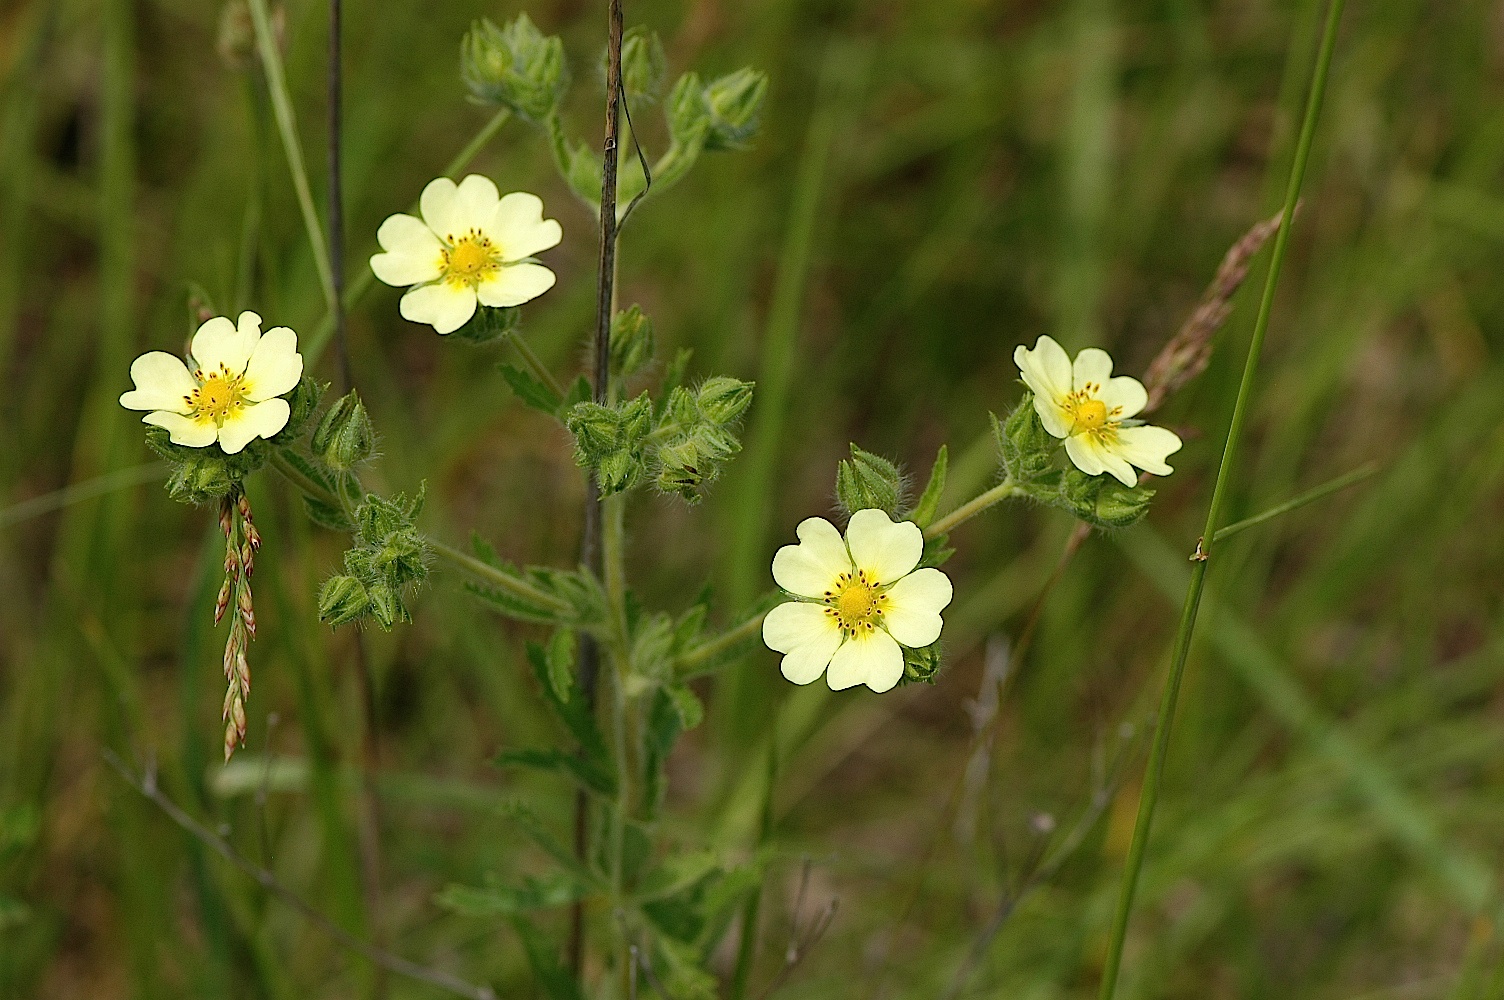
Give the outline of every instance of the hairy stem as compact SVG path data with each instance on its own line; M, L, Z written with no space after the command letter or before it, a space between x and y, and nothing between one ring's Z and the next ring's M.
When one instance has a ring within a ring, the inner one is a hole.
M924 531L925 539L933 539L941 536L1000 502L1023 492L1009 478L957 508L949 514L931 523Z
M1125 937L1167 755L1174 713L1203 591L1207 571L1238 450L1272 306L1327 81L1344 0L1331 0L1285 195L1282 219L1286 220L1276 234L1270 264L1198 552L1185 600L1155 727L1134 830L1125 867L1099 994L1102 1000L1112 999L1120 970Z

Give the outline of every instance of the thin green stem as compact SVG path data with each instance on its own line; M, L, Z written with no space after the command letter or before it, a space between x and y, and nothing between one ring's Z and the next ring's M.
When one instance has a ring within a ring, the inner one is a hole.
M676 674L682 679L688 679L696 675L697 669L730 649L754 636L759 632L765 613L758 613L717 637L695 647L680 657L676 662Z
M508 335L507 339L517 351L529 371L556 395L562 399L568 394L566 390L523 337L514 332Z
M1286 252L1333 55L1344 0L1331 0L1285 196L1281 226L1276 234L1271 260L1206 520L1200 549L1186 594L1142 788L1135 827L1123 875L1100 991L1101 1000L1112 1000L1121 966L1124 943L1167 755L1176 704L1202 596L1205 578L1240 441L1283 260Z
M510 109L504 108L496 112L444 169L443 176L453 176L467 167L510 118ZM318 360L335 332L336 313L330 309L309 338L303 351L308 367L312 367ZM343 297L343 307L348 313L375 283L374 273L367 267L362 269L351 282ZM416 200L409 208L409 213L419 211Z
M270 22L266 0L249 0L258 49L265 72L275 117L287 160L302 218L310 242L319 279L332 327L337 323L339 300L324 232L316 211L297 131L296 121L288 94L283 63Z
M924 537L928 540L942 536L1001 501L1019 494L1023 491L1008 478L1004 481L957 508L949 514L933 522L924 532Z
M1379 469L1378 463L1370 463L1337 477L1304 493L1253 516L1218 529L1213 537L1215 541L1220 542L1245 530L1256 526L1317 501L1374 475Z

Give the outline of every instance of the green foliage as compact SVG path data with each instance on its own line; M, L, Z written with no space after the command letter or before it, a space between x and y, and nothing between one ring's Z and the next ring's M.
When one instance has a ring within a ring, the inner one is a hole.
M390 499L368 493L353 511L355 533L352 546L343 557L345 573L329 579L321 590L319 602L320 619L333 626L369 615L386 631L399 622L412 621L403 598L408 585L420 585L427 576L427 543L415 525L426 495L426 483L411 500L401 492Z
M570 76L561 38L543 35L525 13L521 13L502 29L486 18L476 22L463 41L461 49L461 75L474 100L481 103L506 106L528 121L541 122L556 110L569 87Z
M900 511L904 504L905 479L895 463L866 451L852 443L850 447L851 458L838 463L835 491L838 504L848 517L863 509L882 509L896 520L901 519Z
M364 405L355 391L351 391L330 406L312 434L310 446L315 459L330 469L340 472L349 471L370 458L375 444L375 431Z
M902 647L904 658L904 671L902 682L906 684L916 682L933 684L942 664L941 643L938 641L926 647L918 648Z
M593 887L582 883L563 872L552 872L539 877L525 877L520 885L508 885L491 876L482 887L449 885L434 898L438 905L464 916L486 918L518 915L567 905L588 895Z
M521 322L521 309L517 307L496 307L480 305L469 321L447 336L447 340L481 346L499 343L516 334Z
M576 403L569 411L565 421L576 442L575 458L580 467L594 469L602 496L623 491L638 484L646 469L646 451L649 435L653 429L653 404L646 392L633 399L613 406L587 402Z
M667 68L667 57L662 43L657 33L640 26L632 26L624 35L621 53L621 75L622 88L628 100L633 106L655 102L660 95ZM600 61L601 79L605 79L606 54L604 50Z
M948 468L948 448L943 444L938 451L926 486L918 502L907 518L922 528L927 526L934 518L938 510L938 506L944 490Z
M313 414L326 387L306 375L287 397L290 409L289 420L285 427L270 439L255 438L237 454L227 455L216 443L203 448L192 448L172 443L166 429L151 425L146 426L145 438L148 447L171 464L166 486L174 500L200 506L216 502L268 462L274 452L296 442Z
M640 371L652 362L656 353L655 333L652 321L638 305L634 304L627 309L617 312L612 321L610 333L610 357L613 376L619 379L627 379Z

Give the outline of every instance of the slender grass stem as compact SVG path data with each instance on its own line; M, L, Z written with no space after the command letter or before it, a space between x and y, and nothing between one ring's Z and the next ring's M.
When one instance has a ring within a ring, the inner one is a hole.
M296 119L288 94L283 63L270 22L266 0L249 0L258 49L265 72L274 112L303 221L311 246L322 291L331 317L338 316L339 301L330 259L329 248L319 221L297 132Z
M1137 817L1122 880L1099 994L1102 1000L1112 1000L1121 966L1123 948L1168 750L1175 709L1202 596L1207 571L1238 450L1284 256L1286 252L1335 47L1344 0L1331 0L1306 104L1304 117L1286 190L1282 217L1285 221L1276 234L1269 267L1199 549L1184 602L1144 778Z
M1215 542L1220 542L1245 530L1264 523L1317 501L1370 477L1379 471L1379 463L1367 463L1359 468L1342 475L1258 514L1218 529L1213 537Z
M924 532L925 539L933 539L948 533L958 526L1000 502L1023 492L1009 478L957 508L949 514L933 522Z

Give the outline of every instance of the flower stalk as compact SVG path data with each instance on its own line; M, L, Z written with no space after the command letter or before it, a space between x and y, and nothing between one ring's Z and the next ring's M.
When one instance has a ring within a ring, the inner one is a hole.
M1267 275L1214 488L1185 599L1166 680L1141 793L1138 812L1121 885L1099 995L1102 1000L1112 999L1120 971L1124 943L1167 755L1176 704L1230 478L1237 459L1244 424L1290 232L1325 91L1345 0L1330 1L1287 187L1281 218L1288 223L1278 226Z

